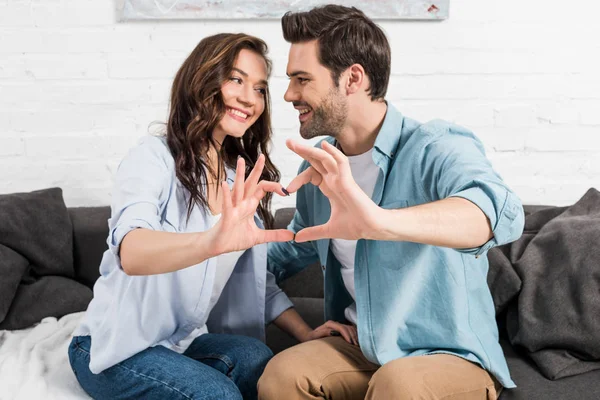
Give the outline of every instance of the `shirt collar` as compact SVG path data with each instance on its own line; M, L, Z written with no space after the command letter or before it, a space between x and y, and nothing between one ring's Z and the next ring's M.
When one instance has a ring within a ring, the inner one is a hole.
M404 117L393 105L386 101L387 109L384 121L377 136L374 147L380 152L390 158L393 158L397 151L400 140L403 124Z

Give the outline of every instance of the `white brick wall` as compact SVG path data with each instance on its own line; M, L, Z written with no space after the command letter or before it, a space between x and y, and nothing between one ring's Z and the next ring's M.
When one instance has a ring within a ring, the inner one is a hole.
M203 36L223 31L244 31L267 39L275 65L272 82L275 136L272 153L286 183L293 177L300 160L285 148L285 138L298 136L297 114L282 99L286 87L285 68L288 46L281 37L279 21L199 21L118 23L114 0L0 0L0 193L32 190L52 186L62 186L68 206L108 204L114 170L127 149L146 133L150 122L164 120L171 79L181 62ZM567 204L577 200L589 187L600 187L600 24L600 3L592 0L575 0L570 2L451 0L451 18L443 22L380 22L391 40L393 57L391 83L387 97L408 116L425 121L441 117L473 129L484 142L495 167L526 203ZM293 198L275 200L275 208L293 204Z

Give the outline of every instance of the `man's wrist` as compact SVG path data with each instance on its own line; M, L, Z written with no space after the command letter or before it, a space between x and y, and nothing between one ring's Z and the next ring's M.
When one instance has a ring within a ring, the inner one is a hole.
M386 223L387 219L391 217L389 214L389 210L376 206L373 216L372 220L367 225L369 230L365 233L364 238L370 240L386 240L385 235L383 231L387 225Z
M403 224L400 220L402 216L401 214L402 210L396 210L384 209L380 207L377 207L374 220L374 224L371 230L372 232L367 239L373 240L390 241L396 241L401 240L399 229Z

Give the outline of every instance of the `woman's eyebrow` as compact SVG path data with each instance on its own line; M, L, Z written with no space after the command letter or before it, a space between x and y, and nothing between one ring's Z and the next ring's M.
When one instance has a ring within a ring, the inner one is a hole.
M239 72L242 76L247 77L249 76L246 72L238 68L234 67L232 69L235 71ZM268 86L268 82L267 81L263 79L264 80L260 80L259 83L264 85Z

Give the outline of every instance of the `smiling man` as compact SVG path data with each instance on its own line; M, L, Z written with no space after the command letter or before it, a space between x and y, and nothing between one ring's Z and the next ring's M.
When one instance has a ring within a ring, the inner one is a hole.
M485 254L491 247L516 240L522 232L524 219L521 202L496 173L486 157L481 142L467 129L439 120L423 124L404 116L385 99L390 72L390 48L384 32L358 9L331 5L299 13L287 13L282 20L284 38L291 43L287 71L290 81L285 97L299 112L301 137L327 136L313 148L288 140L288 147L305 159L297 176L286 189L297 194L296 215L288 228L296 233L295 242L271 244L267 264L278 280L282 280L318 260L324 267L326 325L318 329L341 335L310 340L280 353L271 360L258 384L260 399L296 399L495 399L502 387L514 387L498 339L493 303L486 281L488 263Z

